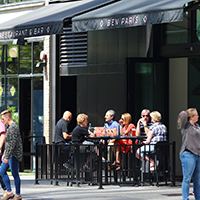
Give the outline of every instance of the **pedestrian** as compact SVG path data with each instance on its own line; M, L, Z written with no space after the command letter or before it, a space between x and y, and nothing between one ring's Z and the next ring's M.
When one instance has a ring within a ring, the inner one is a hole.
M2 157L2 163L0 171L0 173L6 186L7 191L6 195L2 198L2 200L6 200L12 198L14 199L12 200L21 200L22 198L20 194L20 189L21 181L18 172L19 162L23 161L22 160L23 151L22 146L22 141L19 128L16 122L13 121L11 112L8 110L4 110L1 114L3 121L8 126L5 137L5 149L4 153ZM10 180L7 174L8 167L9 168L10 168L12 175L14 179L15 187L16 191L16 195L14 195L11 189Z
M1 160L3 152L3 150L5 139L6 127L3 121L1 119L0 122L0 166L2 162ZM1 186L4 191L4 195L3 197L5 196L7 192L6 187L0 174L0 182Z
M184 110L179 113L178 126L178 127L181 131L182 138L182 142L180 152L180 158L182 165L183 180L182 181L182 196L183 200L188 200L189 198L189 193L191 178L193 181L193 185L195 200L200 200L200 146L200 128L199 124L197 124L199 117L197 110L194 108L190 108L185 111L186 110Z

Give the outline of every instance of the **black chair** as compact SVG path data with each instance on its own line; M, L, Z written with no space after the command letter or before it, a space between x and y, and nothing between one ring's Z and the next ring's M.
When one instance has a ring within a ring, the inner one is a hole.
M167 186L167 182L170 176L171 167L170 166L169 146L169 143L166 141L160 141L155 144L154 152L144 152L142 160L141 175L141 185L144 185L145 181L146 176L147 177L146 182L148 181L151 184L149 185L153 185L154 180L155 181L157 186L159 186L160 181L164 181ZM145 156L147 155L151 158L154 159L155 167L154 165L154 170L151 171L150 168L150 164L149 162L145 160Z

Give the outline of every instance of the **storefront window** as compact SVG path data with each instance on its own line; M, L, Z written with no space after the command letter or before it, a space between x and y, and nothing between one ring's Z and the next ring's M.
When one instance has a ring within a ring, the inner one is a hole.
M199 42L200 40L200 10L197 10L196 13L196 17L197 15L196 20L196 24L197 30L196 31L196 35L198 39Z
M7 56L6 69L6 73L9 74L18 74L18 47L17 45L13 45L9 44L8 46L7 44Z
M166 44L171 44L184 43L188 43L190 38L189 36L190 32L189 29L190 27L188 26L189 22L189 13L184 13L183 17L183 21L179 22L169 23L165 25L164 42Z
M199 103L200 99L200 85L199 81L200 77L200 58L196 57L197 58L188 58L188 107L194 107L198 109L198 112L200 112L200 107Z
M15 120L18 124L18 78L7 78L7 108L13 112L13 116L14 122Z
M39 42L34 42L33 45L33 69L34 73L42 73L43 71L43 67L39 66L37 66L37 63L41 62L40 57L40 53L43 49L43 41Z
M5 106L5 78L0 78L0 112L1 112L6 109Z
M0 45L0 75L4 74L4 46L2 45Z
M31 72L31 61L32 63L31 59L32 61L31 56L31 45L32 47L31 43L27 43L26 45L22 46L20 46L20 74L30 74Z
M34 83L33 81L33 135L36 136L42 136L43 134L43 78L41 77L37 77L33 79Z

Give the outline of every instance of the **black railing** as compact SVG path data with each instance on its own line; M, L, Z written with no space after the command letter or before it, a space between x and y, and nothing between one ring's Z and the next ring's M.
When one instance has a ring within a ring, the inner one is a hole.
M35 184L38 184L40 180L44 179L49 180L57 186L60 180L66 181L67 185L77 184L76 185L87 183L93 185L99 184L99 188L103 188L103 185L114 184L123 185L128 184L135 185L156 184L158 187L161 183L166 185L170 182L170 186L175 186L175 142L169 143L167 142L154 144L154 151L146 151L143 158L140 160L135 156L136 151L142 144L135 144L135 137L130 149L127 153L120 153L120 158L121 162L119 166L112 165L113 160L106 161L113 158L113 151L108 149L122 148L122 145L114 145L110 147L107 142L103 144L97 140L94 141L95 145L69 144L67 150L63 150L63 147L55 144L36 144L36 151ZM154 170L150 170L150 164L146 161L145 156L149 156L154 160L155 166ZM88 167L84 166L87 162ZM121 140L125 138L117 138ZM101 160L103 156L105 159ZM125 146L126 149L129 146Z

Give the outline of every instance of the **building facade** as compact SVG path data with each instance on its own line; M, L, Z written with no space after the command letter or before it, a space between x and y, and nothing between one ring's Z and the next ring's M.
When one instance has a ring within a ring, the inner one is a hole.
M141 15L135 15L126 22L131 26L119 27L115 26L119 21L107 20L107 26L114 26L110 28L106 28L93 30L85 29L78 31L72 28L77 15L84 16L86 4L88 14L97 18L96 9L100 14L102 9L107 8L109 9L121 2L109 1L100 5L93 5L94 1L84 0L81 5L74 1L56 4L65 5L69 3L68 12L74 12L62 21L62 32L47 34L50 36L43 36L39 34L34 37L27 36L27 41L25 45L13 45L13 39L1 40L1 92L1 110L11 106L15 107L15 111L19 116L19 123L22 134L34 136L45 136L47 144L53 142L55 123L62 115L65 110L70 110L73 114L73 119L70 125L70 131L75 127L77 114L83 112L88 114L92 126L103 126L105 112L109 109L113 109L117 112L116 120L120 119L122 113L129 112L132 116L135 126L143 108L147 108L152 111L157 110L162 113L162 121L168 128L168 141L176 141L176 161L177 166L176 175L181 177L181 171L179 157L179 149L181 142L180 132L177 128L177 118L180 111L189 107L195 107L199 109L198 101L199 95L199 51L200 47L199 38L199 17L198 2L181 1L185 7L182 20L172 21L171 17L167 22L158 23L134 25ZM47 56L47 66L40 68L35 68L39 60L40 50L44 50ZM8 51L13 48L17 48L18 57L11 58ZM31 162L30 156L24 163L25 168L30 168ZM178 12L176 8L171 15ZM51 4L47 9L52 8ZM123 4L127 0L122 0Z

